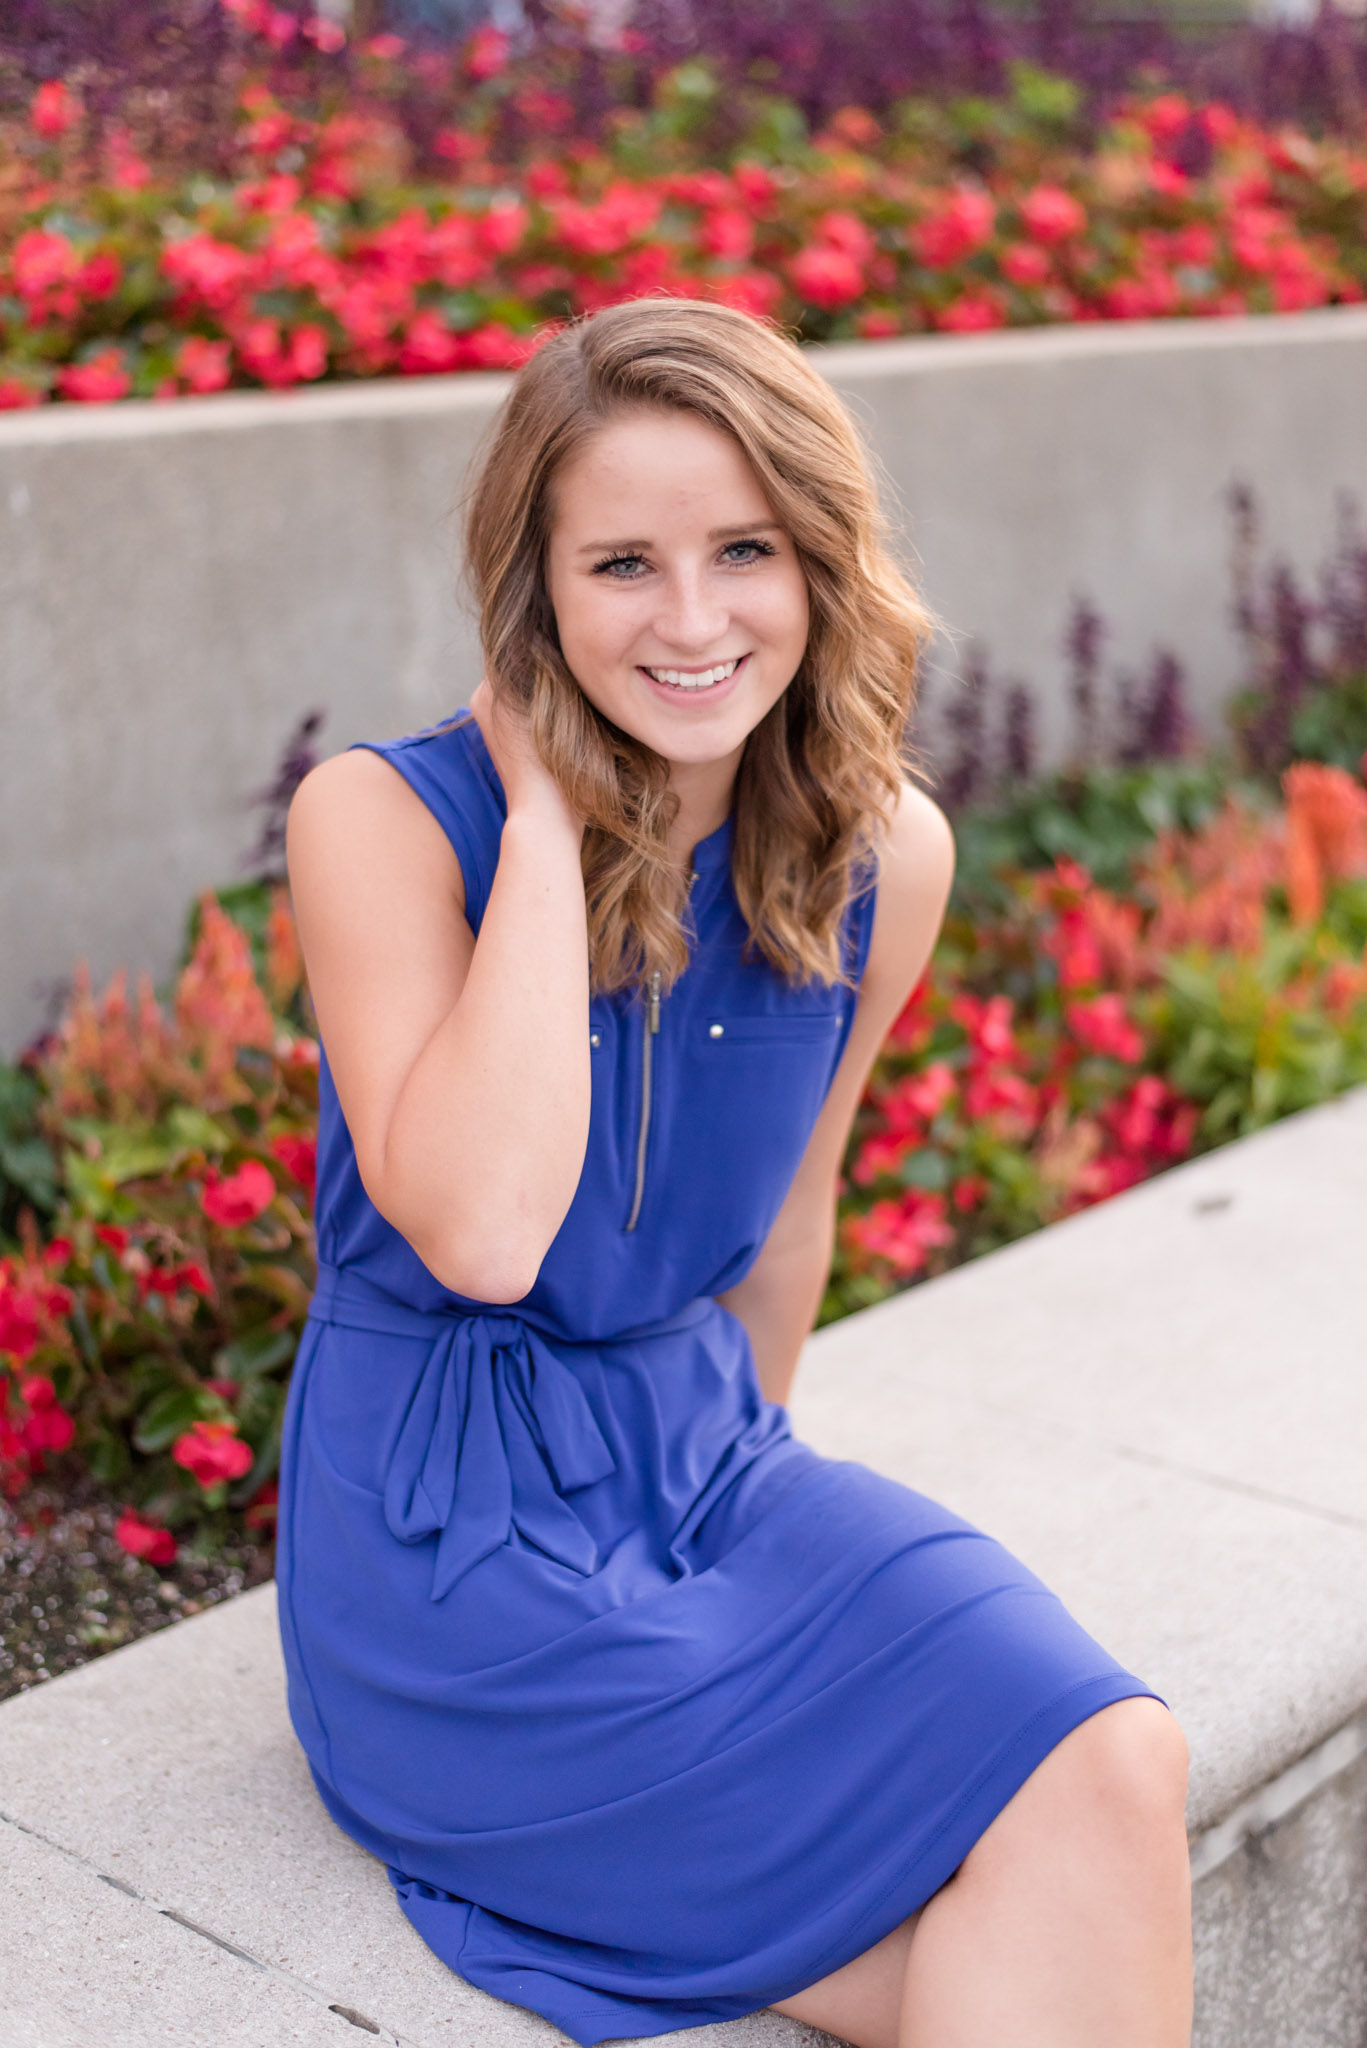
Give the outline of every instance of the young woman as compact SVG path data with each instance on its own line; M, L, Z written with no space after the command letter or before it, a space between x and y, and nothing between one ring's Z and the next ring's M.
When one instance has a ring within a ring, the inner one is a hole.
M316 1296L295 1376L285 1444L280 1587L292 1713L327 1810L388 1866L406 1914L435 1951L470 1982L547 2016L579 2043L662 2033L775 2005L866 2048L1179 2048L1190 2036L1184 1745L1167 1712L999 1545L922 1496L793 1441L783 1404L825 1283L840 1157L871 1060L929 957L951 876L948 827L898 764L924 615L886 553L869 474L847 417L807 360L776 332L717 306L660 300L621 306L557 335L521 373L490 442L470 505L468 544L489 670L468 715L418 736L336 757L307 778L291 815L290 874L324 1046Z

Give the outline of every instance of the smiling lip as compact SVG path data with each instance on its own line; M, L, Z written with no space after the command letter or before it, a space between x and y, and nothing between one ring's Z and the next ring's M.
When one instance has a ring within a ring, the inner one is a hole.
M687 697L711 698L733 681L749 656L744 655L703 667L684 668L673 665L639 666L641 673L664 694L675 700Z

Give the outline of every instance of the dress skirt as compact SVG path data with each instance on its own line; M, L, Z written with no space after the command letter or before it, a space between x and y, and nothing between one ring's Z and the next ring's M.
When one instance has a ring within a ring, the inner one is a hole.
M412 1311L354 1275L325 1273L295 1371L283 1461L280 1593L292 1712L323 1800L341 1827L386 1863L404 1911L433 1950L471 1984L543 2014L578 2043L652 2035L742 2015L794 1995L876 1943L941 1887L1030 1773L1072 1728L1114 1701L1146 1693L1004 1547L932 1501L857 1464L827 1460L791 1437L786 1411L763 1400L741 1325L713 1300L610 1343L566 1344L512 1313L458 1316Z

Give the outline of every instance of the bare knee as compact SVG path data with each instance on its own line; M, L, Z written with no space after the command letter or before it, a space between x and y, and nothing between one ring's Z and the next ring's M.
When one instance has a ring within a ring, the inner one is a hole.
M1156 1701L1138 1697L1111 1705L1079 1725L1049 1754L969 1854L960 1874L971 1877L1024 1859L1034 1863L1045 1844L1049 1855L1098 1871L1103 1863L1112 1863L1133 1882L1145 1868L1181 1879L1186 1871L1185 1809L1188 1761L1186 1742L1173 1716Z
M1132 1697L1101 1711L1074 1730L1056 1752L1063 1767L1076 1775L1078 1796L1101 1818L1124 1830L1168 1834L1174 1826L1184 1825L1188 1775L1188 1745L1173 1715L1156 1700Z

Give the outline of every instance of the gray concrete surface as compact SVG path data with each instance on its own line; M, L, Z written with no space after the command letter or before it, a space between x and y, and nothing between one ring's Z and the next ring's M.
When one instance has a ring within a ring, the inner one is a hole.
M1168 1698L1191 1740L1200 2048L1362 2048L1367 2041L1367 1468L1360 1268L1367 1214L1367 1091L1359 1091L819 1335L808 1348L793 1409L797 1429L829 1455L851 1456L938 1497L1001 1537L1062 1594L1089 1629ZM271 1589L264 1588L0 1706L0 1854L35 1858L20 1917L0 1915L0 1972L38 1946L66 1958L58 1988L26 1964L8 2010L0 2003L0 2048L60 2048L113 2038L105 2026L171 1936L137 1917L172 1911L256 1962L257 1993L304 2030L341 2005L412 2048L529 2048L554 2030L452 1978L401 1918L382 1870L326 1821L287 1725ZM214 1964L203 1995L226 2043L251 2042L258 2013L222 1948L186 1960L186 1976ZM824 2038L770 2015L678 2038L710 2048L815 2048ZM200 2037L177 2031L170 1982L138 2048L177 2048ZM101 1876L122 1887L115 1910L89 1888Z
M456 500L472 451L506 386L500 377L460 377L9 414L0 419L0 869L1 1047L12 1049L36 1028L78 954L103 978L119 962L164 974L175 955L188 894L232 875L253 834L245 799L268 778L288 733L304 710L325 707L329 748L418 727L463 703L479 674L473 639L455 598ZM1160 642L1184 656L1206 722L1239 671L1229 612L1227 487L1236 476L1251 482L1266 506L1269 540L1305 570L1326 552L1338 488L1367 493L1367 307L1242 320L1143 323L833 347L818 359L859 416L890 481L902 534L921 559L927 595L960 644L977 636L998 671L1035 684L1056 744L1063 718L1062 638L1072 593L1085 590L1114 624L1114 660L1140 668Z

